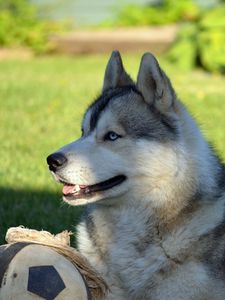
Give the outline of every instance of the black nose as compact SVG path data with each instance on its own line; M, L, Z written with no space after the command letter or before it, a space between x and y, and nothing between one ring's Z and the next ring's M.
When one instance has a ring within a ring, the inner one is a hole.
M55 172L58 169L64 165L67 161L67 159L65 155L60 152L57 152L52 154L47 157L47 162L49 166L49 168L50 170Z

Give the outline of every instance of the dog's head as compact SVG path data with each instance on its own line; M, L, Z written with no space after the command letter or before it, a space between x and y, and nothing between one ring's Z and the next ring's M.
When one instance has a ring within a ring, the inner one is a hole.
M102 94L90 105L83 118L81 138L63 147L49 156L47 160L50 169L57 180L64 184L63 191L65 201L73 205L81 205L92 202L107 203L112 204L117 201L128 197L131 198L138 194L141 198L142 193L149 194L154 191L157 193L168 185L168 181L174 182L175 178L186 169L185 160L180 158L185 151L180 136L181 127L180 116L182 106L177 100L173 89L169 80L160 67L154 56L148 53L143 56L141 62L136 85L124 70L119 52L113 52L106 68Z

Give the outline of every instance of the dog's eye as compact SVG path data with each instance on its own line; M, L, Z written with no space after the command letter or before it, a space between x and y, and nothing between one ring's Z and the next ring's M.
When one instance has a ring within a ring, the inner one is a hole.
M112 131L110 131L104 136L104 140L114 141L119 138L121 138L121 135L119 135L116 133Z

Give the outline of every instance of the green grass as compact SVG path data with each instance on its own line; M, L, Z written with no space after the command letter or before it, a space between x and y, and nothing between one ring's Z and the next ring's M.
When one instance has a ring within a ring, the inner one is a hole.
M73 58L59 57L49 57L18 61L9 60L0 62L0 139L1 143L0 148L0 243L4 243L4 236L8 227L22 225L32 228L50 230L53 234L65 229L75 231L75 226L81 209L67 206L61 202L61 187L54 182L49 173L46 164L46 156L59 147L79 137L80 133L80 122L86 107L97 94L101 88L105 65L107 61L107 56L78 56ZM186 103L189 109L202 125L205 135L213 143L224 160L225 158L225 78L196 71L192 73L184 73L162 62L162 64L171 78L180 98ZM128 70L134 78L136 77L140 56L128 55L123 59Z

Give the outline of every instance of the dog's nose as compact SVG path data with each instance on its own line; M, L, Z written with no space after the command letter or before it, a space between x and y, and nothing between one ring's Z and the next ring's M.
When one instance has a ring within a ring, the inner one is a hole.
M64 165L67 161L67 159L65 155L60 152L57 152L52 154L47 157L47 162L49 166L49 168L50 170L55 172L58 169Z

